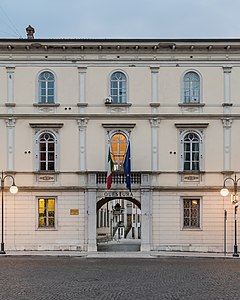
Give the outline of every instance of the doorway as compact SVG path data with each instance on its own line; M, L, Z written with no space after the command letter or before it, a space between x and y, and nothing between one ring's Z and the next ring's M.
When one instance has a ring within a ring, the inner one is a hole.
M109 198L111 199L104 198L97 202L96 232L97 234L97 251L110 252L115 252L122 251L127 252L136 251L140 251L141 247L141 203L135 199L129 198L128 199L122 198Z

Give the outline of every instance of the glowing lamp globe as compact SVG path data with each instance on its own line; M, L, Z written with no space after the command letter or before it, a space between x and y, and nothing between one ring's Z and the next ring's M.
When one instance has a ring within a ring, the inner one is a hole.
M229 194L229 190L226 188L222 188L220 192L220 194L224 197L225 197Z
M16 194L18 191L18 189L16 185L13 185L10 187L10 191L12 194Z

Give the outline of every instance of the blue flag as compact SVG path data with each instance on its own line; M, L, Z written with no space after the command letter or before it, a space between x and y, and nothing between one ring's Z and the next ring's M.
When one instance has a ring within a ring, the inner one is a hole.
M126 176L126 186L129 190L130 192L131 190L131 160L130 147L130 143L129 141L126 153L125 160L123 164L124 168L124 173Z

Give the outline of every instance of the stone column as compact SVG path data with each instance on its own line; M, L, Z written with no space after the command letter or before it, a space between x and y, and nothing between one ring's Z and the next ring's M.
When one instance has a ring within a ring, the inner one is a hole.
M15 126L16 120L12 118L8 118L6 121L7 133L7 171L14 171L14 154L15 150L14 146L15 134Z
M223 171L231 171L231 133L232 119L228 118L224 118L223 120L222 118L223 128L223 155L224 153L223 160Z
M141 212L142 216L141 221L141 251L149 251L151 250L152 232L152 194L150 190L148 189L142 189L141 192Z
M151 164L151 170L154 171L158 171L159 169L159 128L160 120L157 118L152 118L151 120L150 118L151 130L151 159L152 157Z
M79 129L79 171L86 171L86 131L88 120L89 119L83 118L77 120Z

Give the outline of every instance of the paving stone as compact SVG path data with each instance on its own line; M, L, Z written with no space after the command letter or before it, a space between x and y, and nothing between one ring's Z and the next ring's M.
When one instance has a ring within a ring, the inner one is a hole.
M100 300L151 299L175 300L179 299L188 300L207 300L211 299L226 300L240 300L240 259L208 258L187 258L183 257L145 258L97 258L34 256L30 257L18 256L1 256L0 261L0 299L9 300L64 300L68 299L75 300L96 299Z

